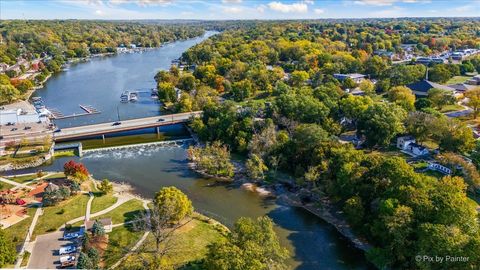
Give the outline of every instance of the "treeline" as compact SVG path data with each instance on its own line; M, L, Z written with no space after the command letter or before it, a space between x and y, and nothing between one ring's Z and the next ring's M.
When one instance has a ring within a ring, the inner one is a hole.
M9 64L14 64L17 57L23 54L29 54L38 57L42 52L52 56L77 57L84 57L92 53L114 52L116 48L122 44L126 46L133 44L140 47L157 47L166 42L195 37L203 34L204 30L201 26L170 24L149 24L138 22L81 21L75 20L23 21L18 20L12 21L3 20L0 24L0 30L3 42L0 46L0 61Z

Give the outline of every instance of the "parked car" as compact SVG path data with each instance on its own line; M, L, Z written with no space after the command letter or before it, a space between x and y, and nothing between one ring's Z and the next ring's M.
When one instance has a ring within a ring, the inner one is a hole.
M25 125L24 130L30 130L32 128L30 126L26 126Z
M115 122L114 121L113 126L115 126L121 125L121 122L117 122L119 121Z
M69 255L71 256L64 256L60 258L60 262L62 267L67 267L74 266L75 264L76 258L77 257Z
M59 253L60 255L69 254L76 252L77 248L75 246L71 245L69 246L63 247L59 249Z
M61 132L61 129L57 129L53 132L56 133Z
M17 128L12 128L11 131L17 131L19 129Z
M79 231L75 232L65 233L63 237L64 240L76 239L82 237L83 237L84 233L83 231Z

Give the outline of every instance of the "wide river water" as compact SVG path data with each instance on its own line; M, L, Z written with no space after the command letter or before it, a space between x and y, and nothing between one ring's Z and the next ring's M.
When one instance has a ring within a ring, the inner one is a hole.
M137 146L113 150L97 150L87 153L81 158L73 158L84 163L96 179L107 178L111 180L130 183L140 195L151 198L162 186L176 186L186 193L192 201L196 210L212 217L230 227L241 216L255 217L266 215L273 219L282 245L290 250L292 257L289 263L291 269L365 269L369 268L362 253L357 250L331 226L303 209L281 204L274 200L268 200L234 185L216 184L214 180L205 179L188 169L186 158L186 147ZM153 77L159 69L168 69L172 60L181 56L182 52L212 35L212 32L207 32L206 36L169 44L161 48L142 53L124 54L109 57L95 58L90 61L73 65L66 71L51 78L43 89L37 91L36 95L41 96L47 107L55 108L65 114L80 112L79 104L89 104L103 112L100 114L59 121L60 126L72 126L116 120L118 106L122 119L156 115L160 114L159 105L147 96L143 97L136 103L120 104L120 94L126 89L149 89L155 86ZM58 158L48 165L38 168L22 171L51 170L62 170L63 165L69 158Z

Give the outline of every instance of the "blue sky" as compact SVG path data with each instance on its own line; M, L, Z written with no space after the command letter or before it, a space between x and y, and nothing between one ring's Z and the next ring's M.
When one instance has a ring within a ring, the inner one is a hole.
M358 0L339 0L335 1L327 0L43 0L0 0L0 19L139 19L204 19L208 20L221 19L304 19L327 18L416 17L438 17L442 16L455 17L465 17L480 16L480 0Z

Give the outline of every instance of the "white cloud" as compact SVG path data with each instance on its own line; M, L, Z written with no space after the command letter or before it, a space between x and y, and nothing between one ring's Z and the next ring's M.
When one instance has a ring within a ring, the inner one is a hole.
M222 0L222 3L233 4L238 4L242 2L242 0Z
M315 4L314 3L314 1L312 0L305 0L304 3L311 5Z
M397 2L410 3L429 3L432 1L430 0L358 0L354 1L355 4L364 5L383 6L390 6Z
M262 5L257 6L256 9L258 12L263 13L264 13L264 12L267 7L268 6L266 6L262 4Z
M167 5L172 3L176 1L174 0L109 0L109 3L114 4L119 4L134 3L141 6L156 5ZM95 1L99 1L97 0L92 0Z
M369 13L370 17L384 18L388 18L403 17L409 15L405 13L403 8L394 6L394 7L387 9L376 11Z
M237 14L241 13L243 12L243 8L241 7L223 7L222 9L224 13Z
M326 11L324 9L316 8L315 7L314 12L315 14L319 15L324 13Z
M95 12L96 15L101 15L99 16L104 15L104 12L101 10L97 9Z
M293 12L298 13L305 13L308 11L308 7L306 3L304 2L300 2L289 4L284 4L280 2L275 1L269 3L268 6L272 10L284 13L289 13Z
M465 6L460 6L453 9L457 12L465 12L473 8L471 7L473 6L467 5L463 5Z

